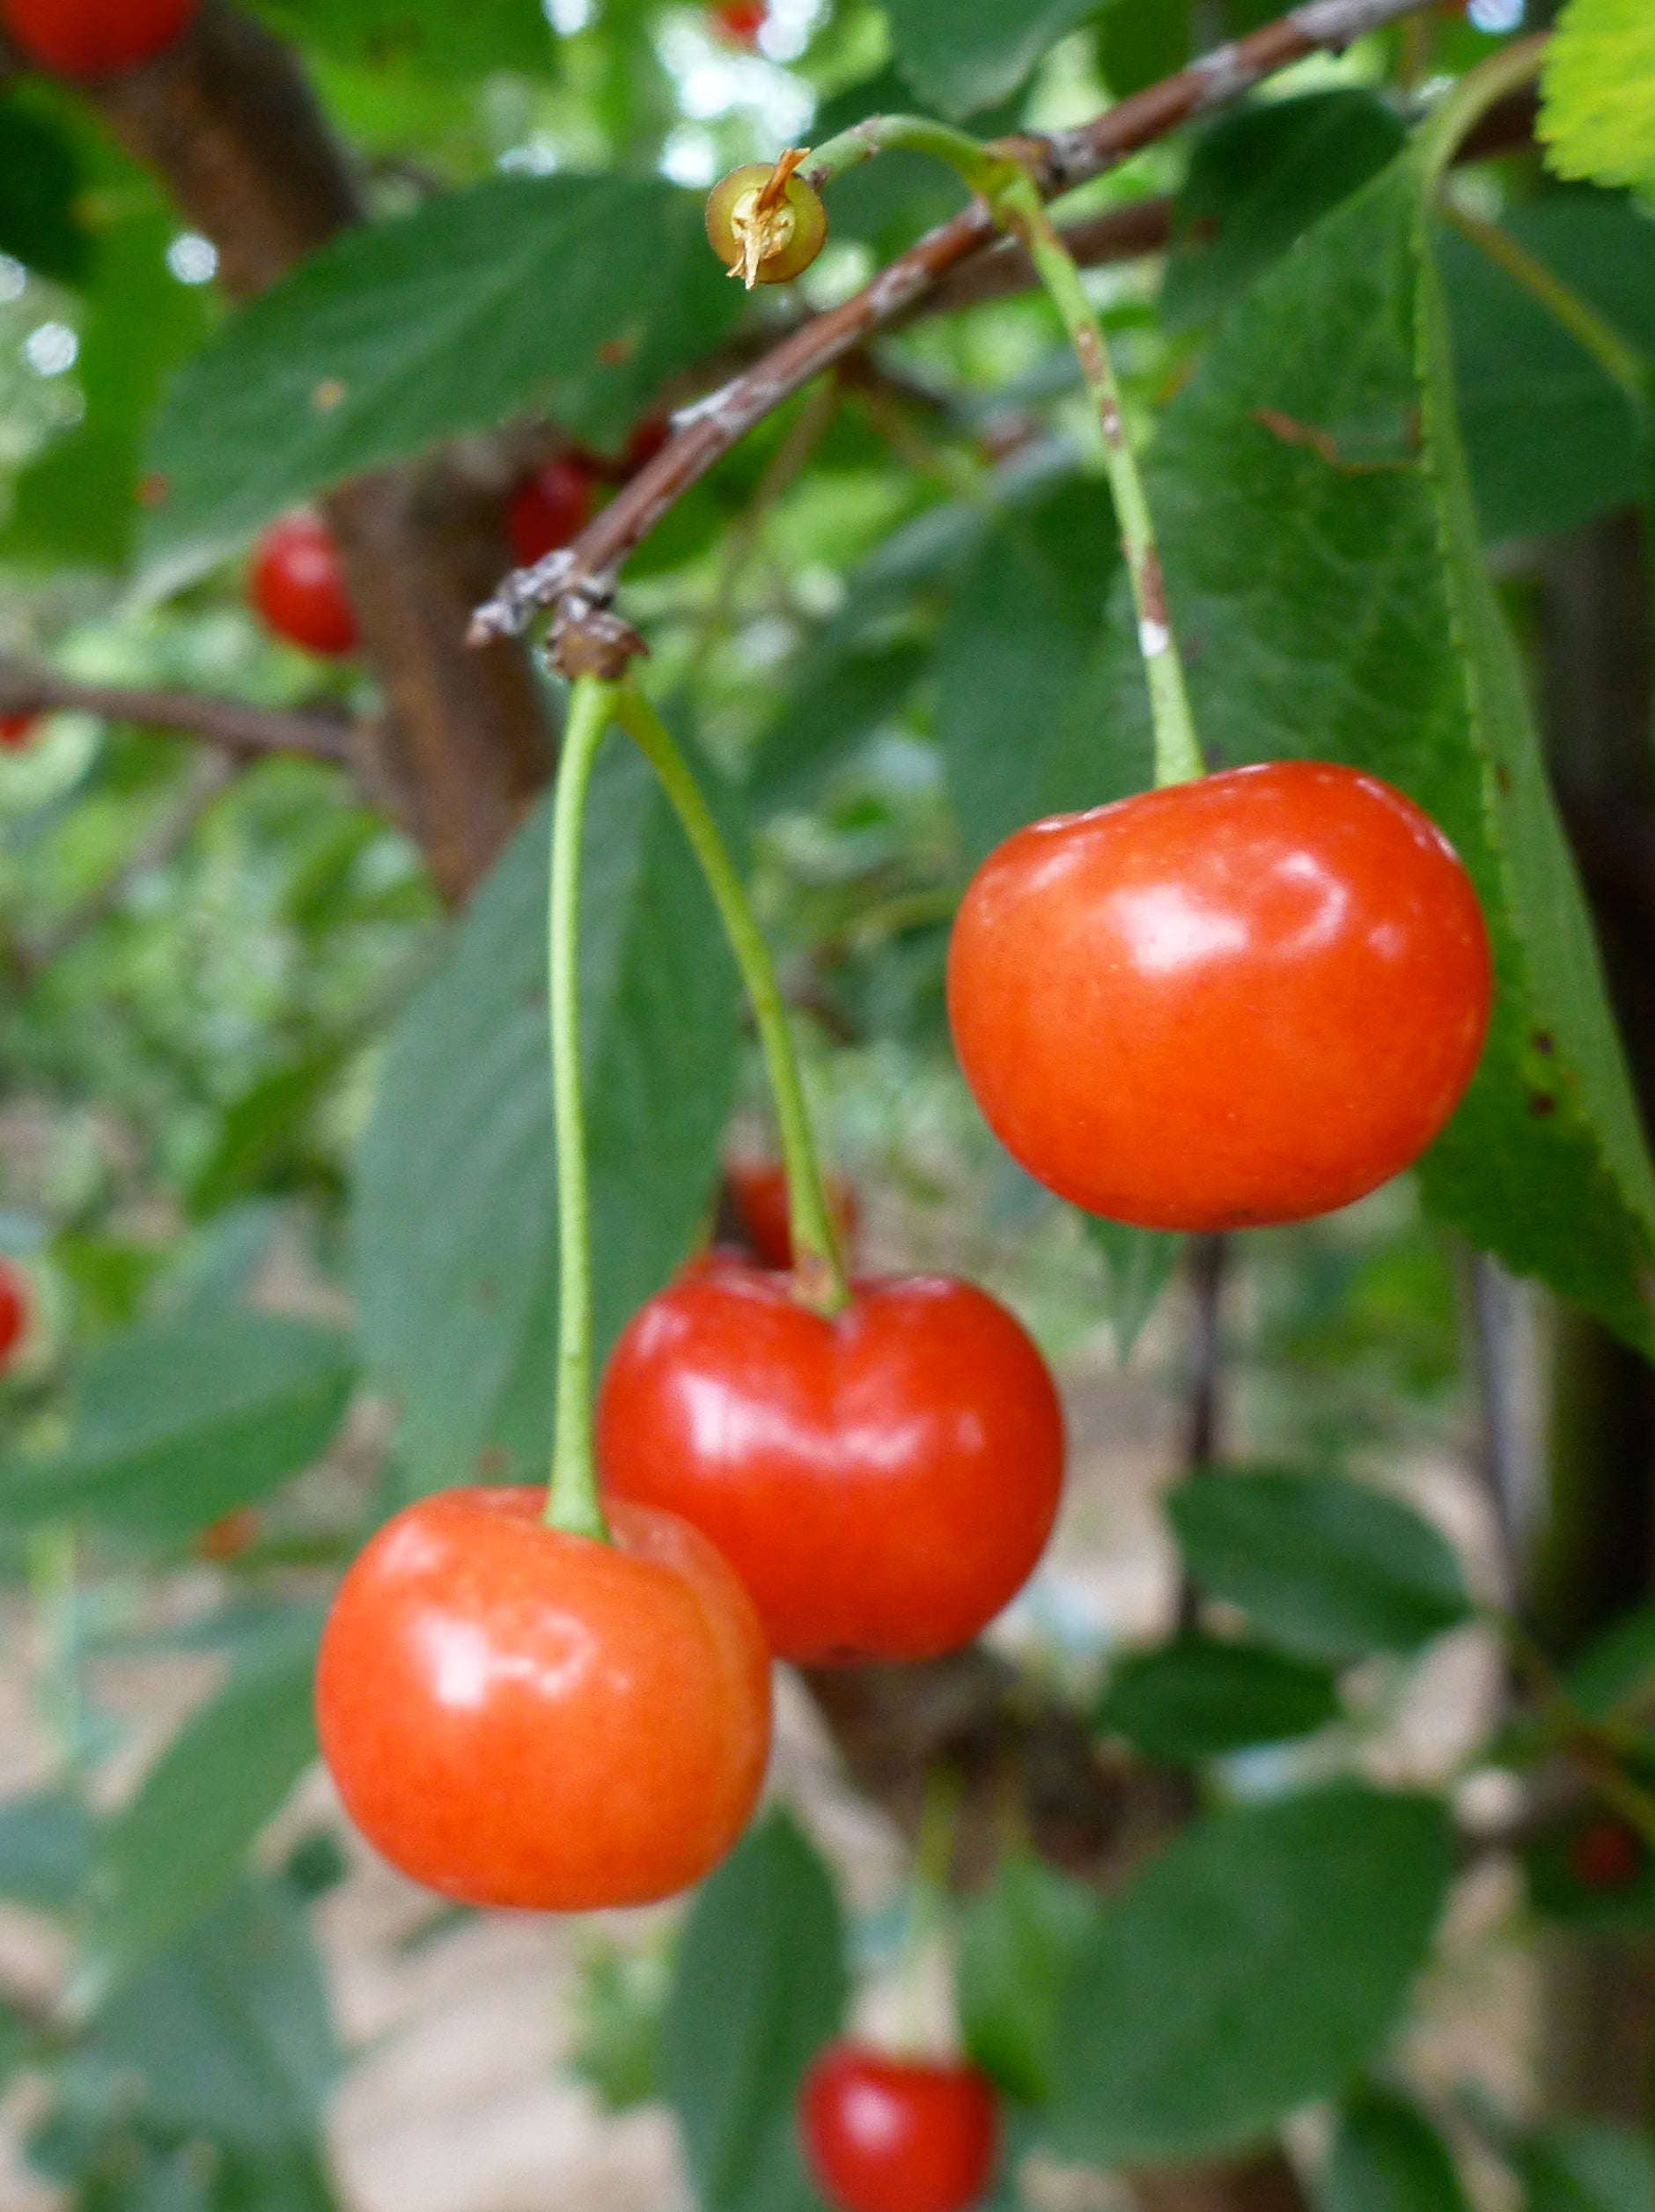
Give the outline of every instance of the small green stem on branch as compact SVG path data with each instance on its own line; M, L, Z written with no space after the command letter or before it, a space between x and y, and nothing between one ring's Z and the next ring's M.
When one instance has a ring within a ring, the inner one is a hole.
M898 149L931 156L956 171L970 190L989 199L1017 172L1015 165L966 133L931 120L902 114L877 114L865 119L811 151L797 173L815 189L881 152Z
M1032 179L1021 173L995 195L995 214L1024 246L1063 321L1100 416L1107 472L1129 570L1154 724L1156 783L1158 788L1194 779L1204 773L1143 476L1131 444L1107 340L1085 291L1076 264L1045 207Z
M617 686L587 676L575 685L555 788L550 866L548 949L551 1056L557 1166L560 1291L555 1442L546 1521L556 1530L604 1542L612 1540L599 1500L592 1422L592 1325L591 1225L579 1033L578 952L581 842L586 801L599 748L615 712Z
M1460 146L1486 114L1502 100L1530 82L1540 70L1550 41L1550 33L1541 33L1498 49L1457 82L1438 104L1419 132L1417 142L1427 182L1434 185L1452 161Z
M653 706L636 686L629 682L616 696L614 715L652 766L701 866L746 985L761 1038L775 1103L787 1177L796 1279L801 1299L828 1315L840 1312L850 1303L850 1294L828 1207L785 1008L769 955L741 880L715 819L683 755Z

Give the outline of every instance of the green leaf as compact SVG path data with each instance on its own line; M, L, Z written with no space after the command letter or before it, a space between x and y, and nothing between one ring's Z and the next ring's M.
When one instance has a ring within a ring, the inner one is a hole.
M1081 1949L1060 2008L1050 2136L1060 2155L1106 2165L1206 2157L1258 2139L1300 2105L1337 2092L1380 2044L1402 2009L1412 1978L1424 1960L1453 1870L1446 1809L1437 1800L1341 1783L1275 1804L1227 1810L1178 1840L1103 1908L1097 1934Z
M321 1618L307 1606L281 1618L240 1659L224 1685L186 1722L132 1797L100 1833L93 1872L93 1915L88 1946L90 1972L95 1982L117 1978L154 1956L213 1907L242 1869L254 1840L316 1755L312 1679Z
M0 96L0 249L38 274L72 285L85 281L91 263L91 242L76 205L84 182L75 144L48 115L39 111L28 90Z
M1498 984L1490 1043L1462 1107L1420 1165L1427 1207L1522 1274L1538 1275L1642 1346L1652 1341L1644 1285L1655 1248L1655 1190L1584 903L1551 800L1516 651L1485 571L1453 417L1445 318L1416 162L1401 160L1316 227L1227 317L1203 366L1161 422L1150 468L1173 609L1188 648L1197 720L1211 757L1225 763L1294 756L1342 760L1385 778L1412 795L1451 837L1477 885L1494 941Z
M1523 2139L1512 2159L1523 2183L1525 2212L1655 2212L1655 2146L1646 2135L1605 2123L1574 2120L1537 2129Z
M968 859L978 861L1014 830L1045 814L1082 808L1140 788L1150 779L1149 760L1131 731L1118 747L1106 715L1106 595L1118 561L1116 534L1107 491L1095 481L1070 478L1033 508L1001 516L959 577L937 651L937 731Z
M1640 1708L1648 1718L1651 1695L1655 1692L1655 1604L1636 1609L1600 1633L1571 1663L1565 1679L1565 1693L1575 1710L1588 1721L1603 1722L1623 1714L1627 1707Z
M1108 1278L1110 1322L1119 1360L1126 1362L1175 1271L1184 1247L1183 1236L1115 1222L1096 1216L1082 1216L1086 1235L1103 1257Z
M1249 106L1216 122L1197 139L1174 211L1174 251L1168 262L1161 294L1162 314L1170 328L1181 328L1214 316L1242 292L1318 219L1388 164L1404 144L1405 130L1394 111L1372 92L1349 86Z
M1451 322L1460 418L1480 520L1492 541L1565 530L1641 498L1640 436L1631 403L1584 347L1522 286L1464 237L1445 225L1437 239ZM1655 358L1655 224L1624 197L1580 191L1552 195L1505 213L1501 224L1516 242L1595 306L1630 341Z
M411 215L342 235L242 310L174 381L152 439L151 462L166 491L145 530L145 551L164 573L186 571L240 542L257 526L309 494L460 432L489 429L523 409L551 413L566 430L604 444L616 439L673 372L703 357L739 311L739 296L705 244L701 196L649 178L507 177L441 196Z
M407 68L437 77L476 76L501 70L542 77L553 71L559 49L544 10L520 5L520 0L471 0L471 4L456 8L450 0L258 0L258 11L283 36L354 62L371 64L378 72Z
M410 1474L425 1488L466 1480L491 1446L519 1480L540 1476L549 1451L556 1300L555 1182L545 1001L546 810L526 823L474 901L443 962L398 1022L386 1056L377 1104L360 1151L354 1200L361 1322L368 1364L403 1408L402 1448ZM736 977L695 862L641 758L617 736L600 759L588 814L583 878L582 1025L591 1147L599 1355L688 1253L710 1204L734 1079L739 1031Z
M149 1535L188 1533L268 1493L318 1459L336 1429L356 1380L351 1338L336 1329L233 1307L142 1324L101 1342L87 1356L75 1388L70 1434L63 1450L50 1458L0 1463L0 1524L30 1525L85 1513L112 1525Z
M1148 1758L1173 1764L1197 1762L1251 1746L1281 1742L1313 1733L1336 1718L1342 1709L1335 1678L1329 1669L1263 1648L1188 1634L1162 1647L1125 1657L1114 1667L1095 1718L1100 1730L1124 1737Z
M1469 2201L1451 2151L1438 2131L1412 2101L1389 2090L1368 2086L1347 2100L1316 2194L1317 2212L1469 2212Z
M1293 1649L1336 1660L1387 1651L1409 1652L1470 1618L1471 1602L1453 1551L1440 1534L1410 1508L1370 1486L1340 1478L1265 1471L1201 1475L1171 1493L1166 1507L1190 1574L1208 1596L1235 1604L1263 1633Z
M1192 0L1113 0L1102 18L1100 31L1100 57L1109 90L1118 99L1130 95L1182 69L1191 58L1194 32Z
M1529 1903L1538 1914L1563 1923L1583 1936L1623 1940L1655 1927L1655 1855L1622 1820L1591 1804L1525 1840L1520 1854ZM1582 1862L1592 1879L1582 1879Z
M960 120L994 105L1016 91L1054 43L1099 7L1099 0L886 0L886 12L900 67L918 95L945 116Z
M0 1801L0 1899L47 1913L64 1911L73 1903L90 1873L96 1828L92 1814L78 1797L57 1789L47 1789Z
M280 1884L246 1883L235 1889L176 1946L118 1989L99 2013L91 2047L96 2057L143 2081L146 2117L158 2126L269 2157L312 2141L341 2067L320 1965L302 1908Z
M1563 176L1610 185L1655 186L1655 18L1643 0L1570 0L1559 16L1542 71L1539 133L1551 166Z
M1027 1854L1004 1859L989 1888L971 1899L961 1913L957 1973L960 2019L967 2052L1010 2096L1028 2103L1042 2103L1051 2093L1055 2058L1056 2015L1059 1993L1075 1953L1095 1923L1099 1906L1094 1892Z
M701 2212L805 2212L817 2202L800 2163L794 2125L794 2100L809 2061L837 2031L846 1995L842 1927L832 1879L800 1830L787 1813L769 1815L700 1891L682 1939L663 2045L665 2083L681 2128Z
M624 1951L604 1946L584 1960L577 2001L577 2038L568 2062L570 2073L593 2089L608 2112L620 2112L664 2098L661 2051L665 2013L671 1986L668 1961L659 1950Z

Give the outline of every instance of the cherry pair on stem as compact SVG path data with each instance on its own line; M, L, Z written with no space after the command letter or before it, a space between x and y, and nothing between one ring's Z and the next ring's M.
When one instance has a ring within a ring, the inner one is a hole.
M932 1278L851 1286L843 1277L776 981L739 878L693 775L638 692L587 678L575 688L556 788L551 878L550 980L561 1261L557 1407L550 1505L529 1489L451 1491L408 1508L379 1533L345 1577L324 1635L317 1682L320 1742L349 1810L386 1856L429 1886L474 1903L570 1910L651 1901L697 1880L736 1840L754 1803L769 1754L770 1653L812 1662L927 1656L968 1640L1013 1596L1036 1561L1056 1513L1063 1468L1062 1409L1042 1360L1011 1316L970 1287ZM717 1256L646 1306L614 1353L593 1430L589 1223L577 1005L579 830L597 750L613 719L650 758L700 859L747 982L770 1066L789 1175L792 1279Z

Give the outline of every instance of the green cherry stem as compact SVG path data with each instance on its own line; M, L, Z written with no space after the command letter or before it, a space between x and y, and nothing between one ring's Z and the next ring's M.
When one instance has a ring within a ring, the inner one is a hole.
M1029 175L1021 172L994 195L996 217L1022 242L1065 326L1100 421L1106 464L1129 574L1153 720L1156 785L1162 787L1197 778L1205 772L1168 604L1152 519L1138 461L1132 449L1117 380L1105 335L1088 299L1077 267Z
M574 686L555 787L550 862L548 950L552 1083L556 1148L560 1276L555 1442L546 1521L555 1530L602 1542L612 1540L599 1500L592 1425L592 1323L590 1202L580 1051L578 992L579 895L583 822L596 756L616 709L617 686L585 676Z
M815 189L884 151L900 150L931 156L955 170L971 190L989 198L1016 170L1016 165L967 134L929 119L897 114L871 115L809 152L797 173Z
M645 696L629 682L618 692L615 717L653 768L701 866L747 991L763 1050L776 1109L786 1172L796 1282L801 1299L828 1315L840 1312L850 1303L850 1291L832 1223L788 1019L772 962L740 877L710 807L678 744Z

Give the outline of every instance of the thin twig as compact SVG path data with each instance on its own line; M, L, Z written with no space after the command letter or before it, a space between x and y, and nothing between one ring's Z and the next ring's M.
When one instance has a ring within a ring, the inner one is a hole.
M349 765L355 752L356 726L346 715L322 710L295 713L184 692L79 682L38 664L0 659L0 715L25 715L58 712L77 712L201 737L246 761L283 752Z
M508 578L474 618L470 637L475 645L521 633L539 609L552 609L555 654L611 604L619 567L673 506L749 430L827 368L910 312L949 271L991 240L996 225L986 206L978 200L893 262L859 293L787 335L759 362L677 418L674 436L572 545ZM1048 198L1088 181L1203 113L1232 100L1274 72L1317 51L1338 48L1429 4L1431 0L1311 0L1311 4L1201 58L1195 65L1114 107L1087 125L1048 139L1019 139L1011 149L1028 165Z

